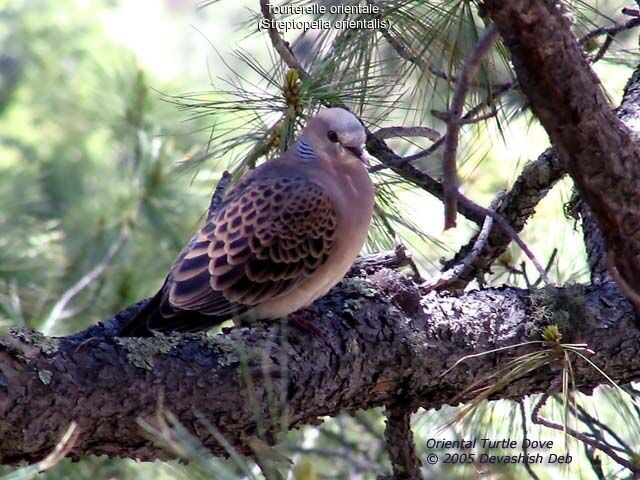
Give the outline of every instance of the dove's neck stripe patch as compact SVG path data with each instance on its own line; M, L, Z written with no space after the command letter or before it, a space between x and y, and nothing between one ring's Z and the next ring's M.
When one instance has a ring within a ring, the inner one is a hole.
M310 145L306 142L304 138L301 138L298 143L297 152L303 161L311 161L316 159L315 153Z

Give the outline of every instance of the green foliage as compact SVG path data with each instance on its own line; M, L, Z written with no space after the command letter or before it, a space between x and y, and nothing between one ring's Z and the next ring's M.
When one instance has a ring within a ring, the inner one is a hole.
M445 130L431 110L447 110L455 78L486 23L477 14L477 3L469 0L377 0L392 28L388 33L372 30L306 32L290 43L312 76L301 77L285 67L270 49L268 54L219 44L210 91L202 91L187 78L167 82L159 80L137 56L107 33L104 20L121 1L0 0L0 329L31 327L59 335L83 328L154 292L180 248L199 224L220 171L230 168L236 176L283 151L319 105L344 103L360 114L372 131L383 125L423 125ZM459 155L461 187L476 200L488 205L496 190L510 185L522 164L542 151L547 142L518 91L496 96L496 85L514 81L505 46L498 44L485 61L467 99L467 109L485 102L483 112L496 111L495 118L463 127ZM382 411L373 409L288 433L276 453L264 449L257 455L295 479L375 477L388 472ZM392 248L397 234L404 238L425 277L439 269L438 258L451 255L477 227L463 220L457 231L442 234L441 204L396 174L384 169L376 174L377 210L368 250ZM176 462L144 464L102 457L62 462L38 479L262 478L255 466L230 450L231 461L214 460L167 412L164 430L146 429L153 439L191 463L187 466ZM523 236L542 260L554 257L550 274L557 281L586 279L584 253L574 248L579 235L561 213L571 187L565 180L542 204ZM453 437L523 435L523 418L517 404L506 402L481 402L458 424L441 427L464 408L443 407L439 412L420 412L412 419L419 456L427 455L426 439L449 435ZM591 401L580 397L580 403L596 409L611 423L623 424L623 436L635 445L640 437L635 392L631 386L624 397L618 389L600 390ZM546 341L560 341L555 324L565 336L580 305L577 298L546 298L539 311ZM610 20L613 7L607 2L565 2L578 36ZM525 285L526 265L514 246L499 261L487 283ZM629 76L625 66L638 57L619 47L606 56L607 66L599 72L604 80ZM411 155L431 145L424 138L390 140L396 153ZM478 473L465 466L440 465L429 471L439 478L467 478ZM440 178L441 150L414 162L415 167ZM157 350L140 351L131 343L132 361L149 369ZM496 478L522 478L522 467L494 467L489 473ZM210 5L202 12L223 18L230 2L203 2ZM35 468L7 470L6 479L36 478ZM254 39L256 16L245 13L246 46ZM370 293L365 282L343 284L355 293ZM223 445L226 440L203 418L203 426ZM614 100L620 93L619 83L604 82ZM275 418L283 408L274 400L267 410ZM64 296L86 279L87 285L66 301ZM225 350L224 340L211 339L211 348ZM529 425L529 437L541 438L541 430ZM45 385L52 379L51 371L38 372ZM392 41L406 52L404 60L394 52ZM255 360L243 352L237 352L238 361ZM536 357L536 368L548 359ZM530 363L519 372L535 370Z
M178 161L192 154L197 141L188 133L196 124L181 127L181 117L172 106L162 102L157 90L162 86L150 80L128 51L106 40L99 23L73 1L53 2L43 0L34 2L10 2L3 10L0 26L2 50L16 66L11 88L4 87L0 134L0 229L0 319L5 326L18 325L41 327L56 302L68 288L102 262L112 246L118 246L103 273L60 313L64 322L54 328L59 333L72 331L101 319L153 291L175 255L196 226L214 182L195 182L176 168ZM72 316L79 309L86 314ZM107 8L100 3L96 10ZM143 272L136 266L146 265Z

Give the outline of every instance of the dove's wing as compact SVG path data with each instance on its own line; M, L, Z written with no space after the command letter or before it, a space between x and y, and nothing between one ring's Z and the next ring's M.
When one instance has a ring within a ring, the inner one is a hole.
M287 293L326 262L332 250L337 222L336 214L332 201L321 186L301 176L256 179L233 190L217 212L201 229L175 264L165 287L165 304L160 310L168 317L180 310L189 310L216 317L227 317L261 303ZM153 329L177 328L169 317L167 323L150 325Z

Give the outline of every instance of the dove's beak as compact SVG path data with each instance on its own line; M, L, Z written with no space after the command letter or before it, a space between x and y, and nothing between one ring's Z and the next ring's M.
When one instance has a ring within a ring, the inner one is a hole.
M359 159L368 167L370 166L370 157L367 151L362 148L356 147L346 147L351 153Z

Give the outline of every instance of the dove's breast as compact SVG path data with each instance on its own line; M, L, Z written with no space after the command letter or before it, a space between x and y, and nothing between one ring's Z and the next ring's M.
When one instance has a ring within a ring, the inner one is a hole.
M335 176L331 178L332 185L327 184L327 188L333 190L332 196L335 200L335 206L338 218L334 245L326 262L291 291L282 296L255 306L249 315L256 318L281 318L306 306L325 294L343 278L360 252L366 240L374 208L374 188L365 168L359 168L351 175L342 175L340 185L335 184Z

